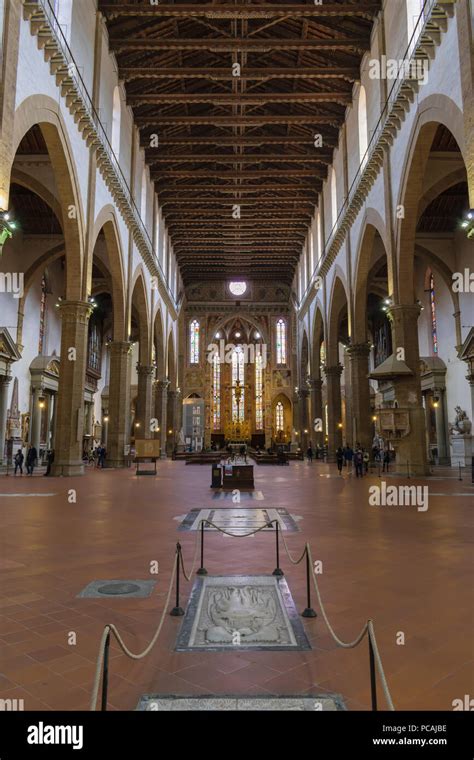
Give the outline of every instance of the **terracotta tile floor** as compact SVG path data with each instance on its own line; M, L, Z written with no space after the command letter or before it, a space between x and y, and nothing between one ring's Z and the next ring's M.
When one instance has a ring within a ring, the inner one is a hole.
M209 466L187 466L180 462L163 462L157 478L136 478L133 471L90 471L81 479L0 478L0 493L55 493L51 497L0 498L0 698L24 698L26 709L88 709L100 635L106 621L115 623L134 652L143 649L151 638L164 605L177 538L181 542L187 569L192 565L196 533L177 533L178 521L172 519L194 507L233 506L231 501L212 502ZM433 494L427 513L412 507L368 507L368 486L378 482L378 478L338 478L332 466L294 462L288 468L256 467L256 488L263 492L264 501L242 500L241 506L280 506L301 517L299 533L286 535L291 552L299 553L307 539L312 545L313 559L324 562L320 583L330 620L340 638L353 639L366 619L372 616L395 705L400 709L452 709L452 700L473 693L472 596L473 560L472 549L473 489L466 477L460 483L449 470L435 473L436 480L426 480ZM349 709L368 709L370 700L367 643L352 651L336 647L320 617L303 623L314 650L306 652L176 653L173 649L181 619L167 616L158 644L146 659L135 663L122 655L114 643L111 649L110 709L134 709L141 694L301 694L330 691L341 693ZM214 574L268 573L275 567L273 535L231 539L207 533L205 565ZM150 579L150 562L159 561L156 591L147 599L76 599L76 595L93 579ZM305 607L305 568L291 566L283 555L282 564L298 610ZM77 489L77 503L68 502L68 489ZM184 607L191 585L184 582L182 601ZM397 633L405 633L405 646L396 645ZM76 646L67 643L70 632L77 634ZM390 478L390 485L405 482Z

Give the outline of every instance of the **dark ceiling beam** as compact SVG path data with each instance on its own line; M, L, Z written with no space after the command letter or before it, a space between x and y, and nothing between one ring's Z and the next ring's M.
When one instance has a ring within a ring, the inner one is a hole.
M324 157L296 154L268 154L242 155L233 153L231 154L200 154L196 155L192 154L184 155L163 155L155 157L147 155L147 161L151 166L161 163L243 163L248 164L269 162L288 163L313 163L326 165L330 163L333 158L329 155Z
M255 19L343 17L347 16L371 19L377 14L381 6L380 0L358 0L357 4L347 3L327 3L313 4L297 3L293 4L259 3L252 5L240 2L235 4L229 3L214 4L202 3L170 4L161 2L154 6L148 1L141 4L135 4L123 2L117 3L112 3L100 0L98 9L109 18L128 17L153 17L157 19L161 17L186 18L198 17L212 19Z
M159 198L161 199L163 193L192 192L194 197L196 192L212 192L228 194L233 194L236 192L253 193L270 192L290 192L301 191L304 193L313 191L316 192L313 184L309 185L305 183L289 184L242 185L237 186L233 185L217 185L213 183L209 184L188 185L172 183L158 185ZM217 196L216 200L220 200ZM175 197L180 197L180 194Z
M355 66L307 67L272 67L266 68L253 68L243 67L240 72L239 81L256 81L274 79L340 79L350 82L354 82L360 78L360 68ZM237 78L232 74L232 68L172 67L121 66L119 70L119 78L125 81L130 81L143 78L154 80L183 79L202 79L214 81L233 81Z
M285 179L289 177L311 177L315 179L324 176L315 169L265 169L257 171L225 171L182 169L161 169L151 173L151 179L157 179L158 177L169 178L177 177L204 178L209 177L215 179L258 179L268 177L282 177L282 171L283 171ZM239 186L236 186L237 191Z
M115 52L153 51L157 52L175 50L187 51L191 50L219 52L262 52L296 50L323 51L332 51L337 50L354 51L363 55L370 46L370 36L366 35L361 37L327 38L308 39L276 37L272 38L229 38L225 37L205 38L192 38L149 37L139 38L134 35L127 37L109 35L109 46Z
M306 114L296 115L292 114L244 116L225 116L208 114L199 116L163 115L135 116L135 123L140 127L155 127L164 125L179 126L208 125L235 127L251 127L272 124L297 125L326 125L339 128L343 119L336 115Z
M311 156L321 149L314 148L314 135L307 136L277 136L273 135L253 136L224 136L220 135L203 137L169 137L160 135L159 144L161 147L165 146L210 145L238 147L258 147L264 145L303 145L312 146ZM142 146L152 155L157 154L161 154L161 148L149 148L142 138ZM333 148L337 147L336 139L327 137L324 142L326 148Z
M154 105L209 104L217 106L223 105L238 106L257 106L269 103L276 104L283 103L287 104L300 103L337 103L343 105L349 105L352 101L352 92L329 91L327 92L268 93L243 94L209 93L151 93L131 94L127 96L127 104L131 106Z

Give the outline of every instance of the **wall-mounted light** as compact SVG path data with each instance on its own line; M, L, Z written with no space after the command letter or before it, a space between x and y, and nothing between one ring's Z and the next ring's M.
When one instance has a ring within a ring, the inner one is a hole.
M216 339L220 339L221 338L221 334L220 332L216 332L215 337Z
M372 421L375 422L377 421L377 416L375 415L372 416Z
M304 433L307 434L308 432L308 430L306 429L304 429Z
M40 397L38 403L38 405L40 409L44 409L45 407L45 399L42 397Z
M255 334L255 338L258 339L260 339L261 336L259 332L256 332Z
M467 211L463 220L461 223L461 227L466 230L467 236L470 239L474 237L474 208Z
M240 338L241 337L241 333L240 332L236 332L235 335L236 338Z
M339 422L338 424L338 428L341 429L343 428L343 426L342 422Z
M109 417L110 416L106 415L103 418L103 420L106 424L109 420Z
M169 433L171 435L173 432L172 428L171 430L170 428L168 431L168 435Z
M135 423L135 428L139 428L140 427L140 423L138 422Z

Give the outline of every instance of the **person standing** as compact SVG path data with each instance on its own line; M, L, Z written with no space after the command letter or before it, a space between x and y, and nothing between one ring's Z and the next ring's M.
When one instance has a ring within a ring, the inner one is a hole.
M355 469L356 477L363 477L363 456L362 452L359 448L355 453L354 458Z
M337 467L340 475L342 475L342 470L344 462L344 450L340 447L339 447L336 452L336 457Z
M47 455L47 467L46 471L44 475L48 477L51 473L51 468L54 461L54 450L48 450Z
M352 471L353 462L354 456L354 452L350 445L346 444L345 450L344 451L344 455L345 463L348 468L350 474Z
M363 449L363 459L365 474L368 474L369 468L369 464L370 458L369 454L367 450Z
M310 463L312 463L313 457L313 453L312 442L309 442L308 448L307 451L307 457Z
M389 472L390 458L390 453L388 448L384 451L383 458L383 472Z
M99 451L98 466L101 468L105 468L105 466L106 450L104 446L101 446Z
M16 476L18 468L20 470L20 474L23 475L23 466L24 456L20 448L18 451L15 457L14 461L15 465L14 474Z
M36 447L30 444L27 454L26 460L26 464L27 474L33 475L34 468L36 464L38 456L37 452Z

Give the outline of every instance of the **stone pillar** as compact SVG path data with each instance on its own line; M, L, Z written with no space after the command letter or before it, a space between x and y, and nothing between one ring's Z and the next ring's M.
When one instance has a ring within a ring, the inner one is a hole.
M161 458L166 459L167 423L167 409L168 389L171 382L167 379L162 379L157 381L156 386L156 416L159 422L160 430L160 436Z
M439 389L434 391L434 396L438 399L435 403L435 411L436 429L438 453L438 463L441 465L450 465L450 454L449 443L447 435L447 409L446 394L444 389Z
M166 447L167 454L172 454L177 434L175 423L176 417L176 409L178 394L176 390L168 390L167 404L166 437L167 446Z
M324 445L324 414L322 394L322 389L323 383L322 379L314 379L310 381L311 387L311 418L310 423L311 435L314 436L313 441L315 444ZM316 429L316 423L319 419L319 429Z
M330 367L325 367L324 371L326 375L327 387L328 419L328 461L335 461L336 449L342 445L342 427L340 427L342 422L341 385L340 381L343 369L342 364L338 364Z
M136 420L139 424L139 438L151 438L150 422L152 418L152 389L153 377L155 370L154 366L142 365L137 365L138 381L137 407L136 410Z
M0 465L4 464L6 460L5 451L6 430L7 420L8 394L8 387L12 377L3 375L0 378Z
M43 391L40 386L33 389L33 395L31 417L31 429L30 442L36 449L39 457L41 431L42 409L40 406L40 399L43 398Z
M411 375L396 376L393 381L395 396L398 406L409 410L410 426L410 433L402 438L393 441L397 457L397 466L404 472L408 461L412 475L425 475L429 473L427 454L425 427L425 415L422 402L418 337L418 320L421 306L413 305L393 305L386 311L392 326L392 342L395 358L402 348L404 355L404 364L412 371Z
M424 402L423 406L425 415L425 427L426 447L428 459L431 463L431 451L430 447L431 439L431 408L430 410L431 402L431 392L427 392L421 395Z
M57 397L55 392L50 392L50 404L49 435L49 448L54 449L55 426L56 422Z
M84 471L82 455L84 416L83 418L84 391L87 355L88 323L92 308L90 303L79 301L61 301L59 308L62 321L61 340L61 354L59 388L57 400L56 437L55 459L53 470L53 475L82 475Z
M108 445L106 462L108 466L117 467L123 467L124 463L125 446L129 444L130 393L129 378L129 368L131 356L131 343L126 341L115 341L110 344L109 403L108 407L107 438Z
M370 396L370 387L368 375L369 371L370 344L366 343L349 345L345 352L349 355L350 373L350 392L351 402L350 406L352 419L348 417L347 422L348 429L353 423L350 433L354 432L355 438L352 442L354 446L358 441L370 453L373 439L372 430ZM346 386L346 400L348 395L348 390ZM349 438L354 437L350 434Z
M310 391L307 387L299 390L300 418L300 443L303 450L305 453L308 446L309 440L311 440L311 433L309 421L308 405L309 401Z

